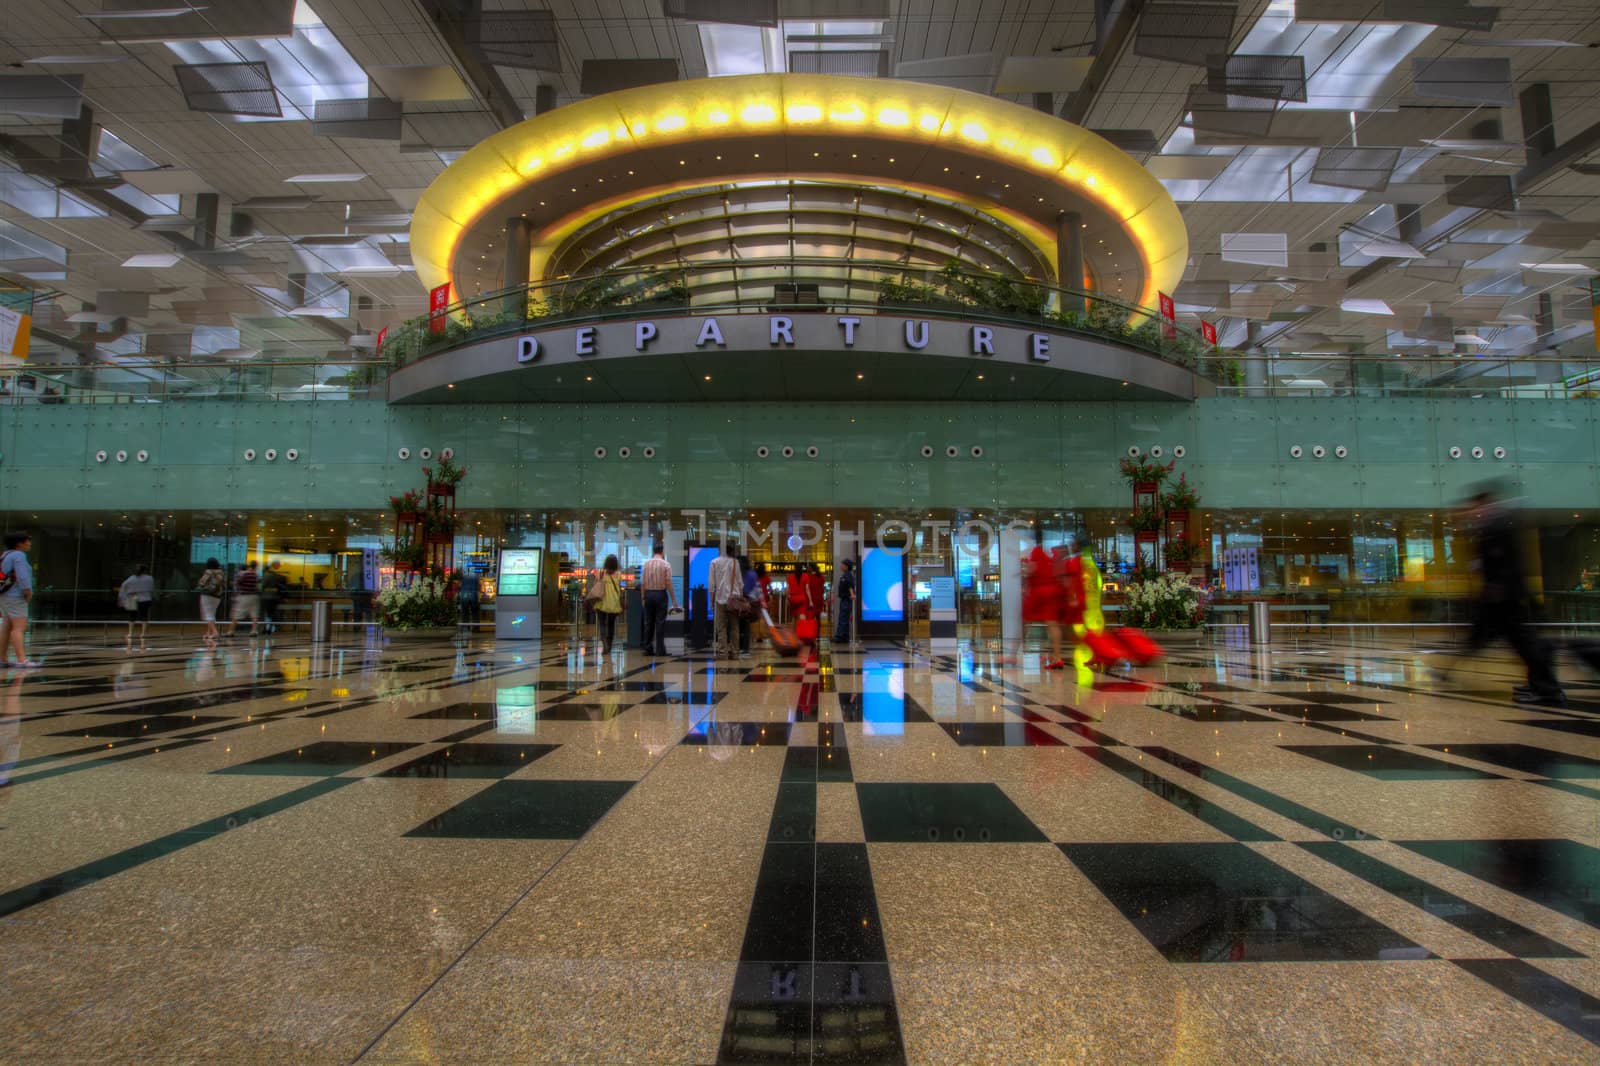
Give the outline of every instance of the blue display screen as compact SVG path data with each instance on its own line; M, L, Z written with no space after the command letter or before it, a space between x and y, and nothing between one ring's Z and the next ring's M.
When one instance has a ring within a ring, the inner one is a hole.
M868 548L862 553L860 570L861 618L862 622L900 622L905 620L904 595L904 556L881 548Z
M714 547L701 546L688 548L688 588L709 587L709 568L712 561L718 557L720 551Z

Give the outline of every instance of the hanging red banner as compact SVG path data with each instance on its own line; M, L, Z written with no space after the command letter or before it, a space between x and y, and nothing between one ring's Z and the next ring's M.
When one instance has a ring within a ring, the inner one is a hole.
M1175 303L1171 296L1165 293L1158 293L1160 315L1163 320L1162 330L1163 338L1169 341L1176 339L1175 320Z
M1218 336L1216 327L1213 323L1202 320L1201 325L1202 336L1206 343L1213 346L1218 345Z
M429 319L430 334L442 334L445 330L446 318L445 311L449 303L450 283L446 282L430 290L429 303L430 312Z
M388 331L388 327L386 325L378 334L376 340L376 354L381 356Z

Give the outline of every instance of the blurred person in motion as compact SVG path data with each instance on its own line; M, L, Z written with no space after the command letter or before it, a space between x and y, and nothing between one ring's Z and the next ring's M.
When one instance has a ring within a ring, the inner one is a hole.
M24 532L6 533L4 554L0 556L0 666L31 668L41 665L25 656L25 645L29 608L34 590L32 569L26 554L31 547L31 536ZM15 659L8 658L14 652Z
M1498 485L1480 486L1466 501L1462 519L1472 534L1473 554L1472 568L1479 584L1471 609L1471 630L1462 650L1438 672L1443 681L1455 659L1479 652L1498 639L1505 639L1525 664L1528 684L1513 688L1513 699L1516 703L1565 707L1567 698L1554 672L1552 647L1532 629L1537 601L1528 584L1522 541L1523 531L1513 508L1503 498Z
M1038 624L1046 627L1050 650L1042 663L1045 670L1062 670L1065 665L1062 647L1062 626L1065 615L1066 584L1059 560L1041 544L1037 544L1023 559L1023 591L1022 614L1024 625Z
M119 589L119 603L128 616L128 628L125 640L125 648L131 650L135 626L139 627L140 649L145 649L148 626L154 599L155 585L147 564L138 564L134 573L125 579Z
M216 616L226 589L226 578L219 560L213 557L207 560L205 569L200 576L197 583L200 615L205 625L204 641L209 645L214 645L219 635L216 623Z
M730 597L743 594L743 577L739 558L724 550L711 562L708 573L709 597L713 610L713 658L736 658L738 653L738 616L729 604Z
M481 577L475 569L464 569L459 572L459 585L457 593L457 601L460 624L475 629L480 624L481 614Z
M276 620L283 596L289 584L280 567L280 563L272 561L262 573L260 579L260 595L261 628L268 633L275 633L277 627Z
M229 636L236 636L241 619L248 618L251 625L250 634L254 637L260 630L260 581L255 562L251 559L236 574L234 582L234 598L230 615L231 621Z
M833 642L842 645L850 642L852 637L852 621L854 616L857 591L854 560L846 559L841 561L834 583L834 629Z
M764 564L758 564L753 569L746 555L740 555L739 561L743 577L743 597L753 608L753 612L739 617L739 650L741 659L749 658L751 654L752 631L761 611L766 607L765 588L766 581Z

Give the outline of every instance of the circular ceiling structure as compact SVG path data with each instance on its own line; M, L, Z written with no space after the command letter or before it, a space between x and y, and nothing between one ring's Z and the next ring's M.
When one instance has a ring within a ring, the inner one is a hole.
M688 204L721 190L781 185L869 191L929 205L929 216L981 218L973 233L1022 245L1010 272L1054 281L1057 234L1064 213L1076 212L1082 219L1086 273L1096 290L1148 306L1179 281L1188 254L1181 213L1158 181L1121 150L1081 127L1005 101L944 87L894 80L784 74L704 79L642 87L591 98L522 122L483 141L446 169L420 198L411 227L411 250L420 280L430 288L449 280L460 299L502 287L506 221L526 217L533 231L528 276L536 281L566 273L607 220L624 220L681 198ZM874 260L915 245L915 212L897 215L900 230L861 254ZM827 209L820 202L806 226L837 236L839 226L821 221ZM975 267L989 261L979 241L969 246ZM734 213L730 219L737 227L757 222Z

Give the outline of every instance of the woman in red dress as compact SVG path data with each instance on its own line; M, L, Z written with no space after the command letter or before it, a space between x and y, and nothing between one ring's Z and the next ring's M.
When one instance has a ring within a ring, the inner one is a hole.
M1046 626L1050 644L1050 655L1045 661L1044 668L1051 670L1063 668L1062 644L1063 587L1057 563L1043 546L1039 544L1024 558L1024 573L1023 618L1024 624L1042 624Z

